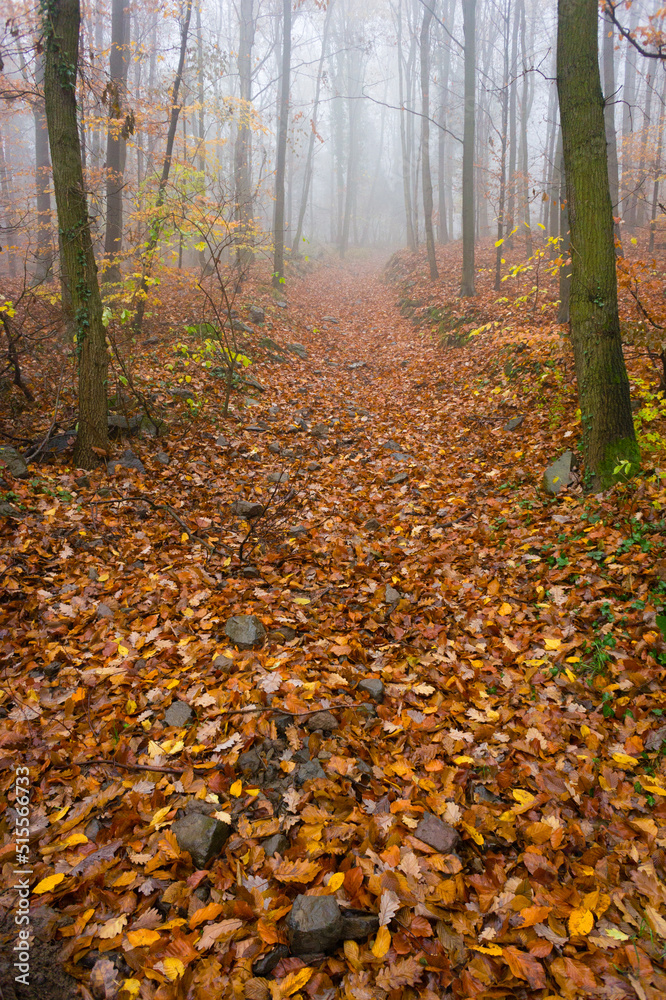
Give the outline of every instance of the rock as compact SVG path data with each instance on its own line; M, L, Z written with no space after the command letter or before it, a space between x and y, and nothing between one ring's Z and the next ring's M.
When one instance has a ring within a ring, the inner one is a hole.
M325 778L326 774L318 759L301 763L295 775L295 783L300 788L306 781L310 781Z
M280 445L276 442L271 442L268 446L269 452L276 455L279 455L281 450Z
M328 437L329 428L327 424L322 423L318 423L314 425L311 431L311 435L319 439L324 439Z
M459 840L459 835L454 828L431 813L426 812L418 824L414 832L416 837L440 853L449 854L454 850Z
M112 618L114 613L110 607L104 603L100 603L97 607L96 612L98 618Z
M164 722L166 726L182 728L194 719L194 713L191 707L185 702L179 700L172 703L167 710L164 717Z
M280 961L289 956L289 949L286 945L278 944L253 964L252 971L254 976L264 978L271 974ZM246 996L249 995L246 989Z
M504 431L512 431L518 429L525 419L525 415L520 415L515 417L508 420L505 424L503 428Z
M275 418L279 416L280 410L277 405L271 405L268 410L268 414L271 418Z
M376 934L379 928L379 918L377 914L351 908L342 910L343 929L341 939L345 941L349 940L362 941L366 940L370 936Z
M307 465L307 471L312 472L320 471L321 467L320 463L316 462L312 462Z
M270 337L263 337L258 341L258 346L262 348L267 349L277 354L281 354L285 348L282 347Z
M5 468L14 479L23 479L28 477L28 468L27 464L21 455L15 448L7 446L0 446L0 468Z
M249 317L251 322L255 324L260 325L265 322L265 310L261 306L251 305L249 311Z
M307 536L309 530L305 527L300 525L296 525L289 528L287 534L288 532L289 537L293 537L295 538Z
M139 428L141 421L141 416L135 414L129 418L122 414L114 413L108 413L107 420L107 426L111 429L134 431Z
M170 464L170 459L168 454L161 450L156 453L156 461L162 465L167 466Z
M553 495L557 495L563 489L568 485L571 475L571 470L573 459L573 453L568 449L564 454L549 466L544 472L542 483L544 488Z
M286 922L292 954L298 956L332 951L341 939L344 925L340 907L333 896L312 896L298 895L295 900Z
M145 344L148 346L153 346L161 342L158 336L153 336L151 337L150 337L145 340Z
M358 361L350 363L346 366L348 370L356 370L368 367L367 362Z
M219 671L227 672L231 672L234 662L232 659L221 654L218 654L213 661L213 668Z
M262 842L262 846L265 852L266 857L272 857L276 854L284 854L291 844L285 835L278 833Z
M44 454L61 454L73 447L77 436L75 431L71 431L53 436L46 444L43 449Z
M339 324L339 320L338 319L331 316L325 316L322 318L322 322L327 322L335 324Z
M113 475L120 469L134 470L140 473L145 473L145 468L142 462L131 449L126 449L120 458L111 460L108 464L107 469L109 474Z
M255 519L262 516L265 512L265 507L259 503L240 499L231 504L230 511L232 514L237 515L249 520Z
M140 428L141 432L147 436L154 438L166 435L168 427L165 421L158 419L156 422L145 416L141 418Z
M233 318L231 325L233 330L239 332L247 333L249 334L253 332L253 328L239 320Z
M259 423L249 425L245 428L248 432L255 433L262 433L268 429L268 425L263 422L257 422Z
M385 694L385 689L381 680L374 678L366 678L359 683L358 690L363 692L369 696L373 701L379 704L383 702Z
M173 398L185 400L196 400L196 394L193 389L185 387L179 387L172 389L171 394Z
M263 643L266 635L266 631L260 619L253 615L238 615L230 618L225 624L225 635L240 649L248 649L260 647Z
M402 483L408 479L408 474L405 472L401 472L388 479L387 482L390 485L394 485Z
M293 343L291 344L287 344L286 348L289 352L298 356L304 361L307 357L307 351L303 344L297 343Z
M289 479L289 475L286 471L284 472L273 472L268 475L267 481L271 483L286 483Z
M385 590L385 603L394 603L398 602L401 598L401 594L392 586L388 584Z
M277 732L279 736L284 736L288 728L294 725L294 718L291 714L285 713L280 713L275 716L275 723Z
M24 513L15 508L10 503L4 502L0 502L0 517L5 517L20 518L24 516Z
M297 631L289 626L281 626L280 628L270 631L268 635L269 639L276 642L283 643L291 641L297 637Z
M189 852L195 865L198 869L204 868L212 859L220 853L231 832L231 826L212 817L196 812L184 816L172 824L172 829L181 850Z
M388 451L395 452L401 452L401 446L391 439L389 439L381 446Z
M494 804L503 804L503 799L491 791L485 786L481 784L472 785L472 793L476 801Z
M276 306L283 309L288 308L288 305L287 301L283 300L276 300Z
M215 442L215 446L222 448L226 448L230 446L230 441L225 436L220 434L217 438Z
M245 777L254 778L262 771L266 769L266 766L261 759L256 749L252 749L241 754L238 759L238 769Z
M391 456L393 460L401 462L410 461L412 460L410 455L402 452L393 452Z
M370 518L367 522L366 520L364 527L369 531L376 531L380 529L381 525L379 521L375 518Z
M86 489L91 488L91 483L89 477L86 475L81 475L74 480L76 486L80 489Z
M256 379L252 376L246 373L241 376L243 382L253 388L260 392L265 392L265 387Z
M356 706L356 711L362 715L365 715L368 719L372 719L376 718L378 714L374 705L368 702L364 702Z
M327 733L333 732L338 729L338 721L334 715L328 711L318 711L309 717L305 723L306 727L310 732L314 732L320 730Z

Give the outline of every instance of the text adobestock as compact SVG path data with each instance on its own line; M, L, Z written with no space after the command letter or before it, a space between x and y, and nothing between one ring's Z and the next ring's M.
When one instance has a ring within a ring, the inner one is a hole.
M27 767L16 766L15 783L15 843L16 861L15 874L20 879L15 886L18 892L17 906L14 920L18 929L17 940L13 948L15 960L13 964L16 971L15 980L27 986L29 985L30 960L30 915L29 911L30 877L33 873L30 867L29 852L30 820L30 786L29 771Z

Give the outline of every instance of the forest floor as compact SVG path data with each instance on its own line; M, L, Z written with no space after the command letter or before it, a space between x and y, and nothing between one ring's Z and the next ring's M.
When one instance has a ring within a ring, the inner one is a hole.
M235 303L243 320L251 303L266 308L266 323L248 338L249 371L264 389L234 390L231 417L222 417L222 387L203 344L184 332L196 311L184 290L164 282L148 339L132 362L133 378L167 420L167 436L115 439L114 458L129 448L142 467L80 473L67 451L5 486L1 563L0 794L2 803L0 981L6 1000L71 998L174 1000L309 998L601 998L653 1000L666 996L666 651L660 626L666 595L666 495L659 476L650 474L603 495L585 495L579 475L555 498L542 488L543 470L579 437L570 348L554 316L555 290L546 279L535 302L534 275L516 274L501 302L491 288L492 247L485 251L478 299L458 301L459 247L440 251L441 282L426 281L422 256L320 262L284 286L285 306L258 280ZM31 984L16 983L9 958L17 940L16 766L30 769ZM49 427L54 382L34 363L29 372L37 400L12 431L28 435ZM632 386L658 439L662 420L654 377L641 359L632 362ZM239 649L225 631L232 616L255 616L244 623L257 648ZM231 506L241 500L262 505L263 516L246 522ZM65 384L61 413L75 401Z

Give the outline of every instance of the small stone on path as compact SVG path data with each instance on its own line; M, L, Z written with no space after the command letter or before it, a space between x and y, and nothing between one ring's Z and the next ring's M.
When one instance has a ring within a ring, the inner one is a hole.
M247 649L256 648L262 645L266 635L266 631L260 619L253 615L238 615L230 618L225 624L225 635L240 649Z
M297 895L287 919L287 925L292 955L296 956L328 952L334 949L341 939L344 924L341 909L333 896L309 896Z
M187 814L172 824L172 831L181 850L189 852L195 865L199 869L204 869L212 859L220 853L231 832L231 826L214 818L200 813L195 812Z
M426 812L418 824L413 835L442 854L449 854L454 850L460 838L455 828L441 820L432 813Z
M374 678L366 678L361 681L358 686L358 689L366 694L376 703L382 703L384 699L385 691L384 685L381 680Z
M164 721L167 726L173 727L182 728L194 718L194 713L190 706L185 702L179 700L172 703L167 710L164 717Z

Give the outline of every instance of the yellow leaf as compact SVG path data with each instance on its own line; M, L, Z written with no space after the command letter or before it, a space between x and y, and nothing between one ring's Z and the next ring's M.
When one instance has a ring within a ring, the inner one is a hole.
M609 927L604 930L605 935L619 941L624 941L629 940L629 935L622 931L616 927Z
M493 955L497 956L502 954L502 948L498 945L490 944L487 946L471 946L471 950L473 950L485 954Z
M164 972L168 979L172 982L183 976L185 969L183 962L178 957L166 957L163 961Z
M132 883L137 877L137 873L132 871L128 871L123 873L117 878L113 884L114 887L123 887L128 885Z
M634 245L638 244L637 243L637 238L633 237L630 240L630 242Z
M130 650L122 644L118 644L118 654L122 656L126 656Z
M328 883L328 887L331 892L335 892L341 887L344 882L345 875L341 872L333 874Z
M642 781L641 783L643 790L649 793L658 795L663 797L666 796L666 789L652 783L648 784Z
M193 248L199 252L203 252L206 248L206 243L203 241L198 242Z
M506 616L510 615L513 609L511 605L507 602L504 602L500 607L498 613L502 616Z
M299 991L310 979L314 970L308 966L294 973L291 973L282 980L280 984L280 997L285 998L291 996Z
M591 729L586 725L582 725L581 728L581 736L584 738L590 735L591 733Z
M145 928L127 932L127 938L129 943L132 948L139 947L147 947L155 943L160 940L160 936L159 932Z
M513 798L522 806L528 806L532 804L536 797L531 793L525 790L519 788L512 791Z
M625 753L618 752L612 754L612 759L618 764L623 767L633 767L639 763L638 759Z
M123 929L126 924L128 919L126 914L122 914L107 921L98 928L97 936L104 940L109 940L115 938Z
M129 993L132 998L139 994L141 985L140 981L136 979L125 979L122 983L122 991Z
M151 820L150 827L155 827L163 821L165 817L169 812L171 807L170 806L166 806L157 810Z
M109 578L109 573L107 572L103 572L97 577L97 581L100 582L106 582Z
M229 791L231 796L238 797L242 794L242 781L238 778L231 786Z
M380 927L371 949L374 956L379 959L383 958L388 952L391 945L391 936L390 932L386 926Z
M62 844L63 847L70 847L86 843L88 843L88 838L82 833L74 833L67 838Z
M454 758L454 762L458 764L466 763L471 764L475 763L475 759L467 755L460 755Z
M181 535L181 542L183 543L187 542L189 538L189 534L187 532L183 532Z
M293 603L300 605L308 605L311 603L310 599L302 597L297 597L293 599Z
M592 912L583 906L573 910L569 917L569 930L572 935L577 935L586 936L592 929L594 925L594 917Z
M475 842L477 845L482 846L484 843L484 839L482 835L470 824L464 821L460 824L463 828Z
M274 871L274 877L281 882L288 883L292 882L306 884L313 881L321 871L321 867L316 863L303 860L290 861L286 860L276 867Z
M183 611L183 613L184 617L189 618L193 617L194 613L193 609L189 607L186 607Z
M41 894L50 892L65 879L65 875L62 873L57 873L42 879L33 890L33 894Z
M138 707L136 702L129 698L126 703L125 710L127 714L133 714L136 712Z
M551 650L556 650L560 648L561 644L561 638L552 638L548 637L544 639L544 645L546 649Z

